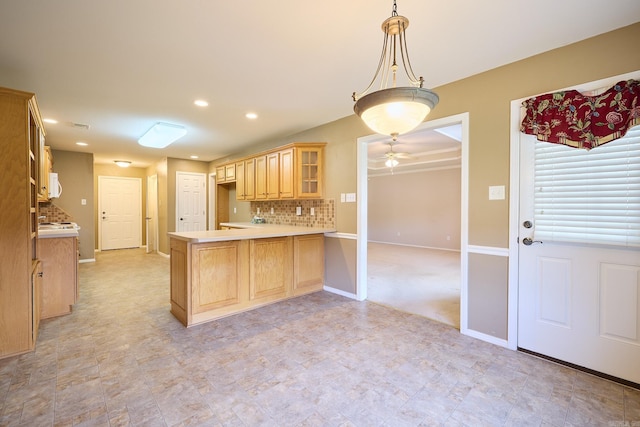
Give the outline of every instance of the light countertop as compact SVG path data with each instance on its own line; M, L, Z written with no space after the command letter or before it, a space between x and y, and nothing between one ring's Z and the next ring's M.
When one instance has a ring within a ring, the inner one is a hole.
M291 226L271 224L255 224L248 222L240 223L221 223L221 226L236 227L228 230L193 231L191 232L168 232L169 237L187 241L191 243L202 243L222 241L254 239L314 234L323 234L337 231L333 228L306 227L300 226Z
M38 238L52 238L73 237L78 237L79 235L77 229L38 229Z

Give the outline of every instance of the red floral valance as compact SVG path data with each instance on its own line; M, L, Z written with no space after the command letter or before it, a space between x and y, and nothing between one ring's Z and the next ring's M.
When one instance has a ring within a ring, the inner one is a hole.
M640 123L640 80L629 80L620 82L599 96L586 96L575 90L546 94L531 98L522 103L526 110L521 126L521 131L528 134L536 135L538 140L567 145L572 147L590 149L624 136L628 129Z

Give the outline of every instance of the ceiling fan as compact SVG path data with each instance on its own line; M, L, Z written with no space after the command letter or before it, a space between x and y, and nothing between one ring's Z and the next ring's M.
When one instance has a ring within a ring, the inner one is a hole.
M408 153L402 152L398 152L394 151L393 147L398 144L394 141L390 141L385 143L385 144L389 145L389 149L382 158L386 159L385 166L392 168L398 165L399 163L398 159L410 159L411 157Z

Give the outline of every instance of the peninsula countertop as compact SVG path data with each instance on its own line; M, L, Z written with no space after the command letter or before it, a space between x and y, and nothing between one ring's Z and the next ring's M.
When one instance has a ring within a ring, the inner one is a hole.
M168 237L186 241L190 243L204 243L221 241L254 239L300 235L321 234L335 232L335 228L308 227L300 226L292 226L272 224L256 224L248 222L243 222L239 223L221 223L222 226L235 227L227 230L192 231L190 232L169 232Z

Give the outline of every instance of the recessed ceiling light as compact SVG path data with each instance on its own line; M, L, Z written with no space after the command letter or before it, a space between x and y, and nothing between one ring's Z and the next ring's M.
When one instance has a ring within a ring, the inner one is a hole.
M200 157L196 155L191 155L190 158L193 159L197 159Z
M250 119L254 120L252 119L257 119L258 115L256 113L252 113L250 112L245 115L246 118Z
M79 141L80 142L76 142L76 145L81 146L88 146L88 143Z
M194 101L194 104L201 107L206 107L210 104L206 101L204 100L198 100Z
M58 122L57 120L49 118L47 118L43 119L44 122L52 124L57 124Z

